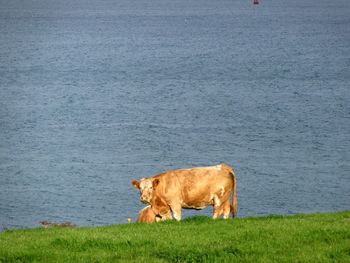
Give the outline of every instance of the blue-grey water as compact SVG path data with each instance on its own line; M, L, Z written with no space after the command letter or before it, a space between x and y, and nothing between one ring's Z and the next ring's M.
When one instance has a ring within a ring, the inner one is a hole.
M252 5L251 0L93 0L89 1L47 0L0 0L0 228L37 227L40 220L59 222L70 221L80 226L125 223L128 217L134 218L143 205L138 201L138 192L130 186L130 180L153 175L168 169L228 163L237 172L239 216L350 210L350 0L295 0L291 1L261 0L260 5ZM196 212L186 211L185 216L196 214L211 215L211 208Z

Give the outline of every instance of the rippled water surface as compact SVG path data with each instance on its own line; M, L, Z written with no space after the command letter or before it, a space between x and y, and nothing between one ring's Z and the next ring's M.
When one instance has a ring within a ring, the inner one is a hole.
M175 168L209 165L224 162L234 167L238 178L239 216L332 211L350 209L350 4L347 0L298 0L292 1L264 0L256 7L249 1L176 0L60 1L47 0L0 1L0 227L34 227L41 220L59 222L70 221L79 225L100 225L126 222L127 217L134 217L143 206L138 199L138 192L131 188L129 181ZM184 215L201 214L210 215L211 208L198 212L186 211Z

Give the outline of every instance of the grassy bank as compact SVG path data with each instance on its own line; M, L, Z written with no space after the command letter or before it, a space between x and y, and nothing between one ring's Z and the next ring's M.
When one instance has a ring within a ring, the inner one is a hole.
M274 216L255 218L242 218L226 220L214 220L204 217L195 217L179 222L170 221L151 225L143 224L129 224L90 228L60 228L20 230L10 230L0 234L0 262L236 262L350 262L350 211L334 213L290 216Z

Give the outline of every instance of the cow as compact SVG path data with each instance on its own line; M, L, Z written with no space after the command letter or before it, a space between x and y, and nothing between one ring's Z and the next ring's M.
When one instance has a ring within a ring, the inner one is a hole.
M148 206L147 206L141 210L140 211L137 218L137 223L151 223L156 222L156 215L153 211L150 205Z
M226 220L231 213L234 218L237 213L236 180L235 174L232 168L225 164L205 167L197 167L186 169L182 169L167 171L151 177L143 178L139 181L135 180L131 181L132 186L140 190L140 201L150 205L154 213L161 218L171 218L171 213L176 220L181 220L181 208L198 209L202 209L213 204L213 218L216 219L222 215ZM232 192L232 198L231 205L229 200Z
M152 209L150 205L147 206L141 210L140 211L137 218L137 223L152 223L161 221L169 219L171 219L171 215L170 208L167 213L162 216L156 214ZM166 207L166 204L160 204L165 207Z

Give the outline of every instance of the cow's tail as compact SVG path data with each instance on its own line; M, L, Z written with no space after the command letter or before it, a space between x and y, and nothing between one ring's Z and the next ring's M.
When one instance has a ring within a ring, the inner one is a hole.
M237 204L236 187L236 176L232 168L229 166L225 164L221 164L222 169L226 171L230 174L231 174L233 181L233 186L232 201L230 209L232 216L232 217L236 217L237 213Z
M236 176L234 172L232 171L233 183L234 184L233 187L232 204L231 210L232 216L232 217L236 217L237 213L237 204L236 187Z

